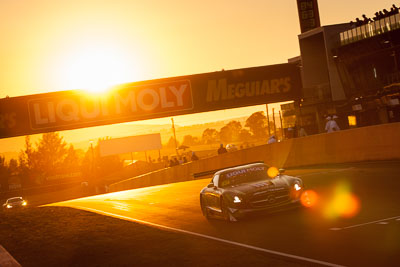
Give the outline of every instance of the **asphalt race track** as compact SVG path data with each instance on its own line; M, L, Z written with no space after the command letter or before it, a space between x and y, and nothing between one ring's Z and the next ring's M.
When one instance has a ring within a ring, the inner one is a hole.
M207 220L202 215L199 203L199 191L208 184L210 178L179 183L112 193L58 203L52 205L75 207L184 233L236 245L296 261L305 265L348 266L399 266L400 258L400 161L391 162L370 162L288 170L287 174L301 176L308 190L313 190L318 196L314 206L272 214L256 214L235 223L229 223L218 220Z

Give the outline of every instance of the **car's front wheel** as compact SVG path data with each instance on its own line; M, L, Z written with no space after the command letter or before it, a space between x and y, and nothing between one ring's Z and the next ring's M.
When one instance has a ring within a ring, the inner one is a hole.
M238 220L232 213L229 209L224 199L221 199L221 210L223 219L229 222L234 222L238 221Z
M210 213L205 204L204 197L202 196L200 196L200 202L201 208L203 215L206 219L210 219Z

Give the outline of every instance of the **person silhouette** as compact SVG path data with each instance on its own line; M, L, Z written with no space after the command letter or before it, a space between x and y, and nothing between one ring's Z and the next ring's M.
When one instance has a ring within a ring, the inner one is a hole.
M222 143L221 143L219 148L217 152L218 152L218 154L228 153L227 152L227 151L225 147L224 147Z
M278 142L277 141L275 135L272 135L268 140L267 144L270 144Z
M333 119L329 115L326 119L327 121L325 128L326 132L329 133L336 131L339 131L340 129L337 123L334 119L335 119L339 118L335 115L334 114Z

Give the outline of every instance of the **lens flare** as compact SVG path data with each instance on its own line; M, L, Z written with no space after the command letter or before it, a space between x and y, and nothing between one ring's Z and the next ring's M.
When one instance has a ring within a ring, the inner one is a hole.
M349 218L353 217L358 214L358 213L360 209L360 202L358 198L352 194L348 192L347 192L336 195L330 204L327 208L325 213L327 217L332 218L342 217L345 218Z
M270 178L274 178L275 177L279 174L279 170L275 167L270 167L267 172L267 173Z
M311 190L307 190L303 192L300 198L301 204L305 207L312 207L316 205L318 199L318 195L315 191Z
M330 219L334 219L339 217L346 218L350 218L355 216L359 213L361 205L360 206L360 201L350 190L350 186L347 182L342 182L336 186L333 198L324 209L324 216Z

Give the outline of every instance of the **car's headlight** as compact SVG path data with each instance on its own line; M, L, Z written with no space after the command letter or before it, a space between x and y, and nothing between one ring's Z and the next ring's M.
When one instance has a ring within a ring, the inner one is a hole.
M25 201L23 201L22 205L25 206L27 205L27 202Z
M233 201L235 203L241 203L242 200L241 199L239 196L234 196Z
M300 184L296 183L294 185L294 189L297 191L301 190L302 188Z
M8 203L6 207L8 208L12 208L13 207L9 204Z

